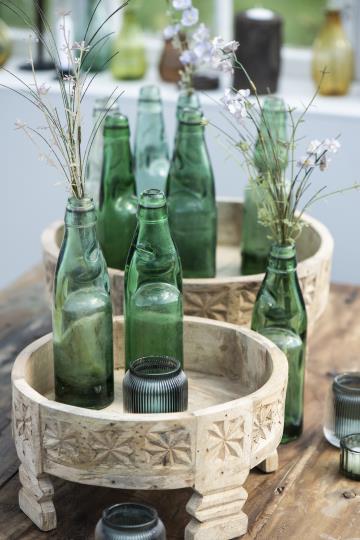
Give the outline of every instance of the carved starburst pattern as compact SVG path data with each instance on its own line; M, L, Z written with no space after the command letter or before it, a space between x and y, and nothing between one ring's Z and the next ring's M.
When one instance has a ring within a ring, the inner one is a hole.
M209 455L213 458L217 458L223 461L230 456L238 458L242 455L244 435L244 420L241 418L235 418L237 419L220 421L213 423L208 433L208 436L210 441L208 451L209 449Z
M238 324L245 325L249 326L251 319L253 308L255 302L258 289L258 285L255 283L250 283L248 287L242 287L238 292L240 297L239 308L239 319Z
M21 401L16 401L14 404L14 416L15 430L19 438L23 441L30 441L32 434L32 421L30 408Z
M272 429L277 420L276 417L277 416L273 406L275 404L269 404L267 405L263 405L258 408L255 414L254 424L253 429L253 444L257 445L260 441L262 439L266 440Z
M186 468L192 463L191 450L191 440L190 433L184 429L175 429L170 431L151 431L146 435L145 444L145 451L147 455L148 462L153 466L157 468L167 467L178 468Z
M45 423L45 427L43 435L43 445L49 459L55 462L75 463L79 463L80 459L80 445L73 427L70 423L65 422Z
M228 290L225 288L216 293L211 293L203 291L195 293L193 292L185 292L185 311L187 315L197 316L223 321L227 320L229 296Z
M95 453L94 461L103 464L110 465L116 465L118 464L131 466L132 462L130 458L133 453L133 449L131 447L131 439L129 434L113 430L114 431L109 430L107 431L103 431L93 432L91 435L90 444Z

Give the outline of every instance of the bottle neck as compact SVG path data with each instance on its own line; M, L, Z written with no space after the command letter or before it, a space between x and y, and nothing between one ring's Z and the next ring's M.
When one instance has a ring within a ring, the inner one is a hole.
M101 190L103 196L110 194L114 194L118 195L123 192L127 191L131 188L135 193L135 182L133 172L133 166L131 149L130 145L129 134L120 132L118 136L105 137L104 142L103 167L102 175Z
M267 274L271 275L271 274L279 276L279 275L288 276L296 273L297 266L296 255L296 251L295 244L283 245L274 244L271 248L267 268Z
M326 11L326 24L332 24L340 26L342 25L341 15L341 11L335 10L331 10L331 9Z
M158 208L145 208L140 205L138 212L138 221L139 227L138 244L145 241L153 246L157 246L163 251L169 251L169 246L173 246L169 225L167 207L166 205Z
M68 201L65 214L65 243L72 252L75 257L84 257L84 251L89 245L93 246L98 244L96 232L96 214L94 205L92 199L88 198L78 199L71 197Z

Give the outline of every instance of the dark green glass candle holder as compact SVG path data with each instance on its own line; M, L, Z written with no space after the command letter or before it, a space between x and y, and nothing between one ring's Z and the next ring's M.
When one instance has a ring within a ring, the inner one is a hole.
M346 476L352 479L356 480L360 480L360 433L355 434L351 434L341 438L340 443L341 452L340 455L340 472Z
M125 503L121 504L117 504L108 508L103 512L102 517L97 524L95 531L95 540L166 540L166 534L164 526L155 509L145 505L134 503Z
M187 410L188 401L188 383L187 378L178 360L168 356L150 356L137 359L132 363L123 380L123 393L124 411L134 413L156 413L179 412Z

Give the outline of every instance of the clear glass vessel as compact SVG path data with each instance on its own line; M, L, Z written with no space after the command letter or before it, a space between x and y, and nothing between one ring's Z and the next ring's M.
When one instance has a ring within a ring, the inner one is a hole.
M184 278L207 278L214 277L216 273L217 213L214 178L213 172L204 136L203 116L199 109L184 109L181 113L172 161L170 166L166 189L169 211L169 220L172 234L180 256Z
M93 111L93 122L94 136L86 166L86 181L85 186L87 196L93 200L96 208L98 208L103 159L103 152L104 140L103 135L105 118L111 113L119 110L117 102L113 103L109 102L108 98L97 98L95 101L95 105Z
M253 311L251 328L274 342L287 356L289 371L285 410L285 421L282 442L286 443L301 436L303 425L304 389L305 361L307 328L307 319L306 310L296 271L296 260L295 245L273 245L270 254L266 274L257 296Z
M55 385L55 399L65 404L96 409L104 408L112 402L114 393L113 370L113 345L112 308L107 267L96 236L96 218L94 205L90 199L78 199L71 197L68 202L65 217L65 233L57 264L54 285L53 310L53 338Z
M165 356L150 356L152 357L139 358L132 363L123 380L123 391L124 411L134 413L156 413L179 412L187 410L188 400L188 384L186 376L181 367L180 363L177 359Z
M123 20L122 27L114 42L113 49L114 56L111 62L111 70L115 79L124 80L134 80L143 78L146 72L147 66L146 52L143 32L138 22L136 15L136 7L129 5L123 10Z
M340 457L340 472L345 476L354 480L360 480L360 433L354 433L341 438L340 445L341 450Z
M130 367L131 363L140 358L151 356L168 356L176 358L183 366L183 310L182 277L180 259L171 236L168 220L166 201L164 194L160 190L151 189L142 193L139 198L138 225L133 240L126 265L125 274L125 303L124 307L125 325L125 349L126 369Z
M333 445L339 447L341 438L352 433L360 433L360 372L345 372L335 376L328 398L327 403L324 430L324 434L327 440Z
M112 268L124 269L132 238L135 233L137 204L135 177L133 171L133 164L130 146L130 131L127 117L117 112L113 112L105 119L104 134L104 150L99 202L97 233L108 266Z
M287 164L286 149L283 143L287 141L287 115L285 103L281 98L271 96L264 99L263 112L258 138L255 146L254 161L260 176L268 173L274 175L276 170L285 171ZM258 220L258 203L262 196L260 188L249 183L245 190L245 196L242 228L241 261L241 274L246 275L256 274L265 272L272 242L269 238L270 232ZM273 148L276 144L276 157ZM269 156L274 156L270 161Z
M95 540L166 540L166 532L163 524L154 508L142 504L134 503L123 503L112 506L104 511L101 518L97 524L95 532Z
M135 161L137 189L139 193L147 189L155 188L164 191L169 168L169 154L165 131L162 102L159 88L154 85L148 85L141 88L138 103L137 122L135 144Z
M182 89L179 93L177 102L176 111L176 116L178 124L180 120L180 116L184 109L195 109L202 112L201 105L198 93L193 90L190 91L186 89Z
M96 36L92 42L89 50L83 60L82 67L84 71L99 72L108 68L111 55L112 45L112 29L110 21L105 22L109 15L105 2L97 0L78 0L72 3L72 19L74 26L74 37L76 42L81 43L84 39L87 44L92 37L96 32ZM87 31L87 37L84 36Z
M324 24L315 40L313 45L312 74L314 82L317 86L321 83L319 93L323 95L344 95L348 92L354 73L354 66L353 49L342 24L341 17L341 10L337 8L332 0L326 12ZM326 68L326 73L321 82L322 73Z

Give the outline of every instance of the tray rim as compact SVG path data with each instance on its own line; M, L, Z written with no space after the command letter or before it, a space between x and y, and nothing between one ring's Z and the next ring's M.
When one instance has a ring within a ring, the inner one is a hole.
M23 395L28 399L46 408L84 418L104 421L131 422L138 421L146 423L186 420L193 421L197 417L211 416L226 410L243 406L245 411L261 401L271 397L282 389L287 382L288 366L285 354L267 338L245 327L230 323L197 317L189 316L184 316L184 322L226 328L253 340L264 347L268 354L272 365L272 371L267 381L254 392L247 395L224 403L211 406L191 412L173 413L138 414L110 412L105 413L106 409L98 410L89 409L63 404L47 398L34 389L26 380L25 375L26 365L30 356L41 347L45 346L51 342L52 333L47 334L29 344L16 357L11 374L11 384ZM113 320L123 325L124 316L115 316Z

